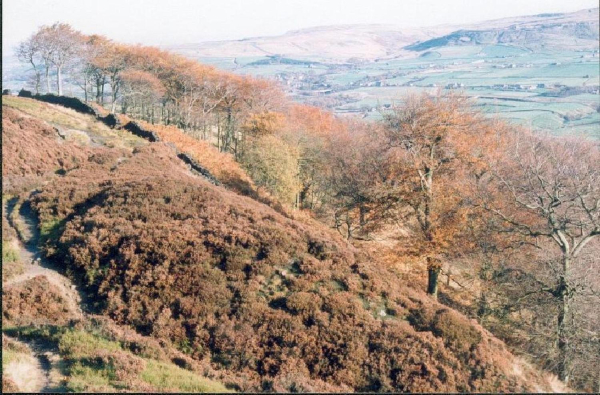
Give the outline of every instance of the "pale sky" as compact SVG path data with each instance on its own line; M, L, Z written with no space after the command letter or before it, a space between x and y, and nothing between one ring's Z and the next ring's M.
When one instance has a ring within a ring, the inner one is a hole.
M118 42L156 45L179 44L281 34L287 31L306 27L341 24L378 23L412 27L469 23L505 17L554 12L569 12L598 6L597 0L159 0L2 0L2 27L3 53L12 52L12 47L32 34L39 26L59 21L69 23L76 29L88 34L102 34Z

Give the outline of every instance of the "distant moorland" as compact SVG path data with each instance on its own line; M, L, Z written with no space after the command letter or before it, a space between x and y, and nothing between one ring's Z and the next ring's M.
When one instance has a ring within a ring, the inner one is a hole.
M376 107L390 105L410 93L448 89L460 90L475 98L484 111L535 129L546 129L562 135L582 133L600 138L600 129L598 8L567 14L544 14L527 17L509 18L465 26L440 26L418 29L412 29L383 25L348 25L306 29L277 36L232 41L171 46L167 48L184 55L238 73L277 79L296 100L329 108L340 114L356 114L370 118L380 117Z

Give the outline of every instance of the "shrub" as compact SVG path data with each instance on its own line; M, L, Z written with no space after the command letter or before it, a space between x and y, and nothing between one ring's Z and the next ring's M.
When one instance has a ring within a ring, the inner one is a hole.
M55 285L51 284L45 276L37 276L33 278L11 286L2 290L2 315L4 322L14 325L28 325L33 323L40 324L63 324L69 321L73 316L74 311L71 311L69 305Z
M272 135L267 135L254 139L244 153L241 162L248 173L258 186L265 188L268 192L289 205L293 205L300 188L300 184L298 179L299 169L299 158L298 154L294 149L279 138Z
M23 263L19 258L17 251L12 247L10 243L3 242L2 246L3 250L2 271L2 278L4 282L8 280L23 273L25 269Z
M19 255L17 250L13 247L11 243L5 240L2 240L2 262L3 266L7 264L15 262L19 260Z

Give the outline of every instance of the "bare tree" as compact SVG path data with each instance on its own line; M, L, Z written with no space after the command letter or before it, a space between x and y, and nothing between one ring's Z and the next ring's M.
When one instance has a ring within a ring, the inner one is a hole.
M36 94L39 94L41 79L41 65L43 61L41 55L41 44L36 35L33 35L26 40L20 43L16 50L16 55L19 61L30 64L34 73L34 85Z
M39 88L41 77L41 67L43 63L47 92L51 93L50 76L50 72L53 65L56 69L57 73L57 78L58 94L62 96L63 88L63 73L65 68L69 66L79 57L80 53L81 34L75 31L67 24L56 23L51 26L43 26L39 28L37 32L28 39L20 44L17 50L17 57L22 61L31 64L35 73L35 83L36 93L39 93Z
M556 320L556 344L558 351L557 371L561 380L568 384L571 369L569 356L570 320L573 302L586 284L578 280L574 267L585 250L600 234L600 152L596 144L578 139L554 139L521 133L515 136L513 142L501 158L491 163L491 170L481 184L486 186L482 191L483 208L501 220L501 232L521 236L521 243L531 245L537 248L551 247L555 258L551 255L544 260L549 274L555 279L554 284L547 285L544 281L538 282L538 288L531 291L530 295L545 293L552 296L559 304ZM496 188L496 192L488 188Z
M63 94L63 70L70 65L76 60L79 55L82 42L82 37L80 33L73 30L70 25L61 23L56 23L51 26L42 29L46 38L50 41L49 44L52 48L50 59L52 63L56 67L57 75L58 96Z
M101 103L100 98L103 89L101 88L103 75L102 71L95 66L94 61L97 57L102 56L103 49L108 42L104 37L93 35L83 39L80 48L78 56L74 63L72 70L72 81L83 90L85 101L88 102L93 92L94 85L96 85L97 92L95 97L99 105Z
M46 89L47 93L51 93L50 76L50 72L52 64L52 59L55 51L54 42L50 36L48 27L43 26L35 33L34 37L38 47L39 54L43 62L46 85Z

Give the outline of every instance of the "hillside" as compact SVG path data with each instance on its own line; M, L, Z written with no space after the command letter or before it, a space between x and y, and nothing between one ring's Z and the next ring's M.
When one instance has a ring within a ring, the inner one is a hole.
M3 102L36 112L39 116L33 117L13 107L3 106L3 146L2 305L3 392L121 392L125 391L166 392L228 392L223 385L207 376L214 376L209 367L194 361L171 345L136 333L129 328L117 325L111 319L91 313L85 294L66 276L64 263L47 260L39 247L48 237L48 227L40 227L29 201L30 191L76 167L110 146L114 152L125 153L145 142L132 135L109 129L89 116L78 114L71 110L30 100L4 98ZM67 125L81 129L63 129ZM52 120L52 125L43 119Z
M449 32L447 28L403 29L388 25L341 25L310 28L292 31L279 36L250 38L240 40L211 42L173 46L169 49L192 58L205 57L260 57L276 55L301 59L332 61L345 61L352 58L365 59L383 58L396 55L400 52L408 52L401 49L417 41L422 41L433 38L440 34Z
M231 389L245 391L543 392L556 390L542 374L508 352L505 345L473 321L403 283L376 258L349 245L338 234L320 224L296 222L268 206L225 186L216 186L201 175L195 174L178 158L173 145L163 142L149 143L133 137L124 130L106 128L92 118L29 99L10 98L11 108L3 106L3 178L11 181L4 186L9 209L4 215L18 231L22 227L30 250L42 246L47 266L66 273L80 294L83 318L78 317L70 303L57 310L33 308L32 300L78 300L78 296L67 296L49 282L24 280L18 293L3 285L3 335L3 348L27 355L27 349L13 342L42 345L68 364L66 385L73 390L189 391ZM88 136L69 141L46 121L60 116L62 124L85 119L87 126L71 134ZM125 144L103 143L96 134L110 132ZM6 261L14 268L21 258L3 258L3 272ZM14 233L3 235L7 244L16 243ZM40 223L29 233L40 237L27 236L27 223ZM40 116L18 109L38 107ZM45 150L40 162L40 142Z
M331 62L345 62L352 58L367 60L414 57L414 52L451 45L494 44L506 44L531 48L550 47L556 49L592 49L598 47L598 8L568 13L546 14L501 19L462 26L447 25L424 28L408 28L390 25L346 25L317 27L291 31L279 36L250 38L239 40L211 42L170 46L169 49L192 58L225 58L277 56Z

